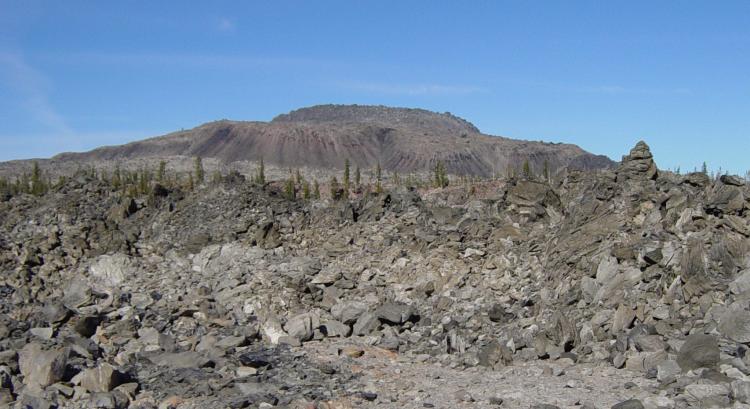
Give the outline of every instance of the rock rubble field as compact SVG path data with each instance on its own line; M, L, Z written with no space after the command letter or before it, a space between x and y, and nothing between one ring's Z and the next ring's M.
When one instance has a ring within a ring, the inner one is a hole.
M238 176L191 192L160 187L147 199L126 197L96 179L78 175L41 196L22 194L0 202L0 408L460 408L607 409L750 408L750 186L738 176L681 175L658 170L647 144L639 142L614 169L569 172L551 183L520 178L482 182L475 192L460 186L417 190L388 185L383 193L352 196L349 200L288 200L276 183L257 185Z

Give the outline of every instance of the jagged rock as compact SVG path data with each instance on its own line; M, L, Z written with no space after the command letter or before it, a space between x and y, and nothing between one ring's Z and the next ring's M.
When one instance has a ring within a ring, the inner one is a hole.
M707 187L710 183L710 179L708 175L700 172L693 172L684 176L683 183L698 187Z
M71 179L57 190L43 196L15 195L0 206L0 402L24 401L23 391L44 395L33 404L88 407L92 405L150 407L161 403L190 407L331 406L363 403L357 391L377 393L376 402L397 407L446 396L443 406L459 406L479 389L502 385L503 406L528 407L537 402L530 392L519 394L505 387L534 381L522 391L538 390L547 383L565 385L557 404L575 406L577 397L608 408L625 394L639 398L647 409L727 405L730 389L698 386L746 381L748 354L744 325L750 299L749 187L732 179L714 181L701 174L654 173L653 158L638 146L616 171L568 171L562 179L553 174L547 183L514 179L452 184L446 188L394 189L387 178L384 193L367 192L367 181L351 189L349 201L331 202L323 185L323 199L287 200L277 180L260 185L238 182L196 185L190 193L166 180L163 191L133 199L133 213L113 221L106 212L123 203L120 190L89 177ZM24 385L28 354L20 366L15 353L36 340L41 352L69 349L69 359L51 385ZM300 169L307 180L327 180L331 175L320 169ZM114 387L109 369L119 368L130 384ZM512 375L472 367L494 368L516 362ZM737 383L731 391L737 406L746 385ZM372 381L374 372L399 376ZM622 392L620 377L632 382ZM698 401L684 390L702 395ZM338 352L349 346L359 352ZM433 394L438 384L446 393ZM641 383L635 377L657 380Z
M148 359L156 365L176 369L202 368L212 362L211 359L200 353L191 351L184 351L186 352L164 353L160 353L149 356Z
M656 179L658 175L658 171L649 147L644 141L639 141L631 150L629 154L623 157L620 165L617 170L617 177L618 181L631 179L640 180L645 180Z
M631 325L635 319L636 315L635 311L630 307L624 304L620 304L620 305L615 312L612 321L611 333L615 334L627 330Z
M640 400L636 399L630 399L619 403L612 406L611 409L645 409L645 408L643 404Z
M355 301L348 301L344 302L340 302L334 305L331 309L332 317L345 324L353 325L362 314L368 311L368 307L366 303Z
M255 234L254 240L257 245L262 248L267 249L272 249L277 247L281 245L280 236L278 228L274 222L269 221L259 226Z
M357 320L353 326L353 334L360 336L368 335L374 331L379 327L379 323L378 316L374 314L370 313L363 313Z
M305 313L293 317L288 320L284 327L284 329L288 335L297 339L303 342L312 339L314 334L314 330L320 327L320 318L315 314L309 313Z
M735 186L743 186L745 185L745 181L740 177L735 175L720 175L720 180L723 184Z
M79 377L81 386L90 392L109 392L120 384L121 374L116 369L107 363L103 363L95 368L87 369L77 376Z
M69 354L69 348L58 348L45 351L39 343L29 343L22 348L18 354L18 360L20 372L24 376L23 383L31 387L36 387L43 388L63 379Z

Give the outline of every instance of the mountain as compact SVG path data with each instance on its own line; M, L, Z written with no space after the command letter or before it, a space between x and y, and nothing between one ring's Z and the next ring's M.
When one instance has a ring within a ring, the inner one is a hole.
M437 113L424 110L378 106L342 105L321 105L296 110L276 117L271 122L252 122L223 120L204 124L192 129L118 146L104 147L82 153L66 153L55 156L52 160L82 162L98 160L118 160L170 156L198 156L217 159L224 163L240 161L256 161L262 158L268 163L285 167L341 168L346 157L356 166L373 167L379 162L385 170L401 172L425 171L432 168L438 160L443 161L449 173L485 176L505 173L509 167L519 169L527 159L532 168L540 171L546 162L551 171L565 167L581 169L594 169L611 167L614 163L606 157L589 153L574 145L517 140L482 134L472 123L448 113Z

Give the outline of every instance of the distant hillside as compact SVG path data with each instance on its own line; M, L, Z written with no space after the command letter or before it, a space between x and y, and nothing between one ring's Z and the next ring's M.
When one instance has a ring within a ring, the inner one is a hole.
M394 108L378 106L340 105L322 105L297 110L278 116L270 122L215 121L192 129L118 146L104 147L82 153L66 153L55 156L51 162L118 160L167 156L198 156L216 159L225 163L240 161L256 161L262 158L269 164L286 167L341 168L346 157L356 166L373 167L379 162L384 170L404 172L429 170L439 160L444 162L450 173L485 176L504 173L510 167L520 168L527 159L534 169L541 170L546 161L551 171L565 167L588 169L611 167L613 162L606 157L589 153L574 145L524 141L482 134L472 123L447 113L442 114L419 109Z

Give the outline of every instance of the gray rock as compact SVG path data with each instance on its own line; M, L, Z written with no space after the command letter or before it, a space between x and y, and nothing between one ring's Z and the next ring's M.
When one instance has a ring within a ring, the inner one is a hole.
M353 334L360 336L368 335L374 331L377 330L380 324L378 318L375 314L369 313L363 313L358 319L355 323L353 327Z
M750 311L744 310L740 305L730 305L726 312L720 317L718 328L721 334L734 341L742 343L750 342Z
M727 407L729 404L729 396L731 392L729 386L724 384L703 384L696 383L685 386L684 391L687 396L689 401L692 401L704 407Z
M284 327L284 329L289 336L296 338L302 342L308 341L312 339L314 334L314 330L320 327L320 320L317 314L309 313L304 313L293 317L288 320Z
M675 381L677 376L681 371L680 365L676 361L670 360L666 360L657 364L657 379L660 383L664 384L668 384Z
M674 400L668 397L664 396L650 396L643 399L643 404L646 409L675 409L676 405Z
M344 302L340 302L334 305L331 309L332 316L337 320L345 324L353 325L362 314L368 311L368 307L366 303L355 301L346 301Z
M750 382L741 380L737 380L730 383L731 393L732 397L739 402L747 404L750 403Z
M505 346L494 340L482 347L479 352L478 357L480 365L492 368L493 367L498 364L503 365L509 365L512 361L512 351Z
M677 358L677 362L683 371L687 371L704 367L707 368L713 368L718 364L720 357L719 349L717 341L714 336L701 334L688 335L685 342L680 349Z
M388 324L399 325L404 323L418 316L417 315L413 307L405 304L397 303L386 303L376 309L375 314L380 320Z
M750 290L750 269L745 269L739 273L735 279L731 282L729 286L730 290L733 294L741 294L746 292Z

